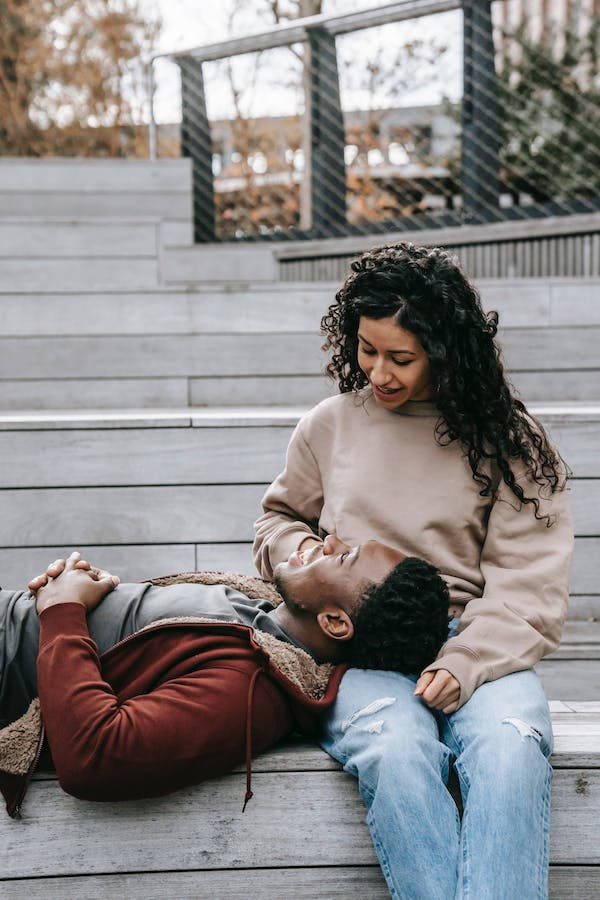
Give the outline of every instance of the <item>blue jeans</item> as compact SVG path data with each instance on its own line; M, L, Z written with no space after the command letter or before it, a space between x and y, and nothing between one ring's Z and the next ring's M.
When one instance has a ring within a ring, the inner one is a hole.
M343 678L336 703L325 720L321 746L359 780L359 791L368 809L367 821L378 858L392 897L407 900L516 900L536 900L547 897L551 768L548 762L553 739L547 701L537 675L531 670L509 675L481 686L464 706L449 716L430 709L413 695L416 678L392 672L350 669ZM453 766L457 774L464 808L462 818L446 786Z

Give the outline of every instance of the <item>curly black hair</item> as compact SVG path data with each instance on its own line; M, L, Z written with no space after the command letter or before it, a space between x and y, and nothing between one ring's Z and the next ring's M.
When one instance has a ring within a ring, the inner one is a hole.
M383 581L369 586L361 596L353 613L354 635L344 648L344 660L356 668L400 671L406 674L418 674L435 659L440 648L447 638L449 595L447 586L434 566L417 557L407 557L393 569Z
M351 264L351 272L321 322L321 333L327 337L323 349L334 353L325 371L338 382L340 392L358 391L369 383L358 362L358 328L361 315L373 319L393 317L398 326L416 335L427 354L436 386L436 402L440 412L435 431L437 442L442 445L458 440L466 453L475 481L482 486L481 496L493 494L493 481L481 464L490 459L520 504L533 504L536 518L545 519L548 527L554 522L551 516L541 515L538 496L526 496L511 469L510 461L523 460L537 485L549 488L551 493L564 488L569 469L550 443L542 425L528 412L505 376L499 347L495 341L499 317L496 312L484 313L478 293L453 257L444 249L417 247L407 242L371 249Z

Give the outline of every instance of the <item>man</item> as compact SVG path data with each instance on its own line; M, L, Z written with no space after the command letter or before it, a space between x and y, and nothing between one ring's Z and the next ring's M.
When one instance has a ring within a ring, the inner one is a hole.
M298 555L278 567L275 580L282 597L262 581L209 573L187 576L163 579L163 584L121 585L115 575L92 567L76 553L55 563L29 584L31 593L0 591L0 632L5 638L1 647L0 715L5 726L0 733L0 784L11 816L19 809L30 777L37 763L42 737L39 705L59 781L65 790L84 799L115 800L158 795L229 771L246 757L248 779L246 802L250 797L250 759L296 729L309 734L316 724L316 716L333 702L343 670L350 664L418 672L434 658L447 634L448 589L433 567L374 541L350 549L331 534L318 552ZM36 679L34 653L38 625L34 609L40 615ZM246 594L234 589L236 582L245 586ZM410 626L404 622L410 608Z

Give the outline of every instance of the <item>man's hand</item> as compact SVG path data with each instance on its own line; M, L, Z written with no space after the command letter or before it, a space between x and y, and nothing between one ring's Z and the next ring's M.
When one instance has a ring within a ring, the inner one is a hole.
M89 612L99 604L105 595L115 588L119 583L119 578L105 571L91 566L75 551L65 560L57 560L49 566L46 571L29 582L28 587L36 597L36 607L38 614L49 606L69 602L78 602Z
M425 672L417 681L414 695L422 697L425 703L431 708L440 710L446 714L452 713L457 709L460 695L460 683L450 672L444 669Z

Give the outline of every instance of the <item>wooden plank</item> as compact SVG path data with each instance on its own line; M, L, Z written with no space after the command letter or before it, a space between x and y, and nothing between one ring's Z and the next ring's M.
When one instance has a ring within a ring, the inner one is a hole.
M579 370L572 371L568 370L535 372L510 371L509 377L524 402L529 405L536 401L595 401L600 395L600 370L596 369L583 372Z
M58 223L53 221L20 223L14 221L8 222L0 221L0 257L21 258L55 258L81 256L89 258L106 257L156 256L158 228L156 224L140 222L122 225L117 222L87 223L76 222Z
M600 285L597 279L580 279L576 282L569 284L551 283L549 287L550 295L550 319L552 324L559 325L571 324L586 325L600 325Z
M600 663L596 660L571 660L567 661L545 659L536 665L535 669L539 676L549 699L562 700L569 702L573 700L596 700L600 695ZM595 753L597 758L598 747L596 743ZM590 764L589 760L583 764Z
M197 563L195 546L191 544L161 544L116 546L96 545L86 546L77 544L77 548L90 562L119 576L123 582L135 582L165 574L208 569L221 569L229 571L242 572L236 565L217 565L211 566ZM30 578L44 571L49 563L58 558L64 558L73 549L73 545L65 544L41 547L0 549L0 583L4 589L24 590ZM246 545L246 573L256 574L251 561L250 545ZM236 562L231 558L230 563Z
M269 774L256 773L253 780L254 797L242 817L241 808L245 787L243 773L226 776L164 798L128 803L89 804L64 795L53 781L33 782L20 822L5 819L0 827L6 862L3 874L5 878L57 876L132 871L186 870L192 868L218 869L255 867L324 866L334 859L339 866L372 865L376 861L364 820L366 810L358 799L355 780L341 771ZM597 811L600 798L600 770L558 770L554 777L552 799L551 861L557 863L597 865L600 860L600 851L596 837ZM285 842L280 839L284 822L288 828L290 809L294 809L294 830L303 839Z
M600 480L592 479L574 479L571 483L570 505L573 515L575 534L579 536L597 536L600 530L598 518L598 510L600 506Z
M271 244L256 244L252 246L236 245L197 245L192 248L165 249L162 262L162 280L166 283L198 282L203 284L208 281L249 282L274 282L278 276Z
M389 894L379 866L355 866L341 867L333 865L329 868L319 867L276 869L208 871L146 873L9 881L0 880L0 894L7 900L67 900L87 897L96 900L111 900L126 897L130 900L163 900L168 897L186 900L238 900L242 897L257 898L261 900L324 900L335 900L388 900Z
M232 335L226 334L192 335L148 335L133 339L125 336L83 337L0 338L0 352L4 374L10 378L127 377L229 376L302 374L313 375L320 371L322 363L321 340L317 335L302 334L287 336L261 334L253 335Z
M600 540L596 538L576 538L570 583L572 594L590 595L600 593Z
M252 555L252 542L248 542L212 544L208 543L196 545L196 565L199 570L231 571L243 574L253 575L257 574Z
M336 772L283 773L274 780L272 775L257 773L253 780L254 797L243 815L241 811L245 789L245 775L239 774L216 779L192 789L186 789L168 797L124 804L84 803L62 793L54 782L34 782L21 821L0 824L5 857L4 877L16 877L172 869L206 868L213 869L254 867L309 866L330 864L331 823L335 821L335 842L338 865L368 865L376 862L364 820L364 808L357 800L355 780L342 772ZM283 818L289 822L289 810L294 810L295 829L302 839L290 842L280 840ZM29 851L39 843L43 844L34 855Z
M0 432L0 487L30 487L192 484L233 484L248 482L270 483L282 467L291 429L285 426L266 428L167 428L149 429L40 431L32 442L31 432Z
M427 244L436 246L459 245L541 237L545 235L562 235L570 233L598 232L600 225L598 213L593 212L579 215L505 222L482 225L462 225L458 227L439 228L372 235L319 239L312 241L290 241L275 245L278 260L306 260L313 257L333 257L341 255L359 255L367 249L385 241L389 244L400 241L411 241L416 244Z
M544 326L550 324L550 287L547 280L539 279L477 279L475 284L480 293L483 309L499 312L499 320L502 327Z
M180 222L162 222L160 226L161 246L175 247L190 246L194 245L193 224L190 220Z
M191 191L191 162L187 159L166 159L157 161L125 159L52 158L42 159L5 158L0 161L0 192L21 194L25 184L28 190L39 194L60 192L88 194L98 192L109 194L134 191L151 193L157 191L173 193L187 193ZM135 207L131 207L129 214L136 211ZM0 207L5 214L4 206Z
M169 408L187 406L189 398L189 384L187 378L174 378L98 379L86 379L0 380L0 409L20 411L27 410L81 410L83 406L87 409L134 409L160 407Z
M166 896L184 900L238 900L243 896L271 900L335 900L387 900L389 893L379 866L343 867L333 865L328 868L322 867L277 869L206 871L139 873L43 879L0 880L0 892L6 900L78 900L86 896L98 900L114 900L118 897L126 897L130 900L163 900ZM551 866L549 881L549 900L589 900L600 895L600 866Z
M232 401L251 405L264 404L284 405L288 404L312 406L337 392L336 384L324 376L317 374L313 376L297 376L259 377L247 376L242 379L238 377L208 378L192 378L189 382L189 395L191 406L213 406L226 405Z
M266 483L255 484L81 488L6 489L2 492L3 514L0 520L0 545L7 547L79 542L83 544L225 542L249 540ZM577 531L598 528L594 513L600 498L600 482L575 495L573 506Z
M25 266L22 260L10 259L0 259L0 286L14 290L30 290L37 291L45 286L54 290L79 288L140 287L157 284L157 267L156 258L138 257L101 259L88 258L52 259L29 259Z
M538 328L508 329L501 332L500 341L508 369L516 371L541 371L563 369L593 369L598 367L598 344L600 340L600 328L593 326L584 327Z
M87 488L32 490L7 490L2 493L3 514L0 518L0 545L4 547L51 544L136 544L246 541L252 539L252 524L260 507L260 501L266 488L265 484L240 485L132 488Z
M85 218L101 217L130 218L134 209L137 217L163 218L169 220L191 219L192 211L192 199L191 192L150 192L135 188L109 193L100 190L96 192L69 192L57 190L53 192L39 192L34 190L11 192L4 189L0 191L0 207L3 217L9 216L30 218L36 216L44 217Z
M84 291L76 293L0 293L0 306L3 318L2 336L55 336L167 334L251 333L296 332L317 333L321 317L333 297L333 290L313 289L304 285L291 285L289 290L267 284L260 289L252 288L242 291L200 288L184 292L168 289L137 293L123 288L115 289L112 293Z
M322 339L316 334L261 334L164 335L147 335L138 341L119 334L90 337L75 336L2 338L0 342L5 377L21 378L111 377L240 375L313 375L322 370L326 360L320 349ZM515 371L574 369L599 369L597 349L600 329L587 329L538 330L522 329L503 333L503 341L509 368ZM93 269L87 274L92 284L114 284L122 274L124 285L136 286L150 280L150 260L115 261L114 266L133 266L128 273L114 269L112 263L106 272L101 272L102 261L73 261L67 269L62 261L50 262L51 270L45 273L41 261L38 270L28 266L26 272L19 273L17 262L0 261L0 277L30 278L34 290L40 286L33 281L53 283L55 278L65 285L83 281L88 264Z

